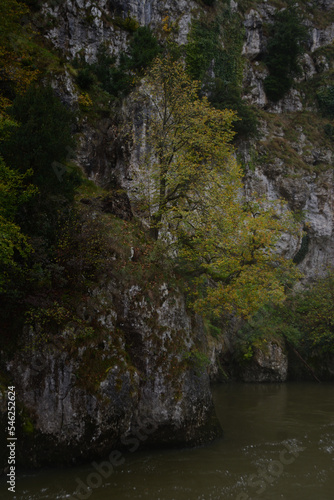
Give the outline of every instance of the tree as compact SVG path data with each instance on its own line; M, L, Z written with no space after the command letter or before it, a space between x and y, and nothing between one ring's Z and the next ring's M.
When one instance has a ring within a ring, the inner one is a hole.
M0 293L4 292L9 279L9 275L12 270L17 268L17 263L16 256L24 258L28 255L31 249L26 236L22 232L20 228L15 222L15 216L19 206L33 196L37 191L35 187L31 185L26 185L26 180L32 173L28 171L24 176L6 166L2 158L0 156Z
M139 100L143 98L148 108L151 108L149 119L147 141L148 150L141 162L146 184L144 200L149 203L149 213L151 234L157 239L165 217L172 214L174 219L180 217L180 211L183 201L190 200L199 207L205 203L205 196L196 190L202 185L209 185L219 168L214 165L219 163L221 176L228 175L229 182L239 182L239 171L233 158L233 151L230 142L234 135L231 126L236 117L232 111L219 111L211 107L206 98L198 99L199 83L191 80L184 70L181 62L174 62L171 58L159 59L148 72L137 97Z
M326 275L304 290L298 292L291 297L288 305L293 312L293 320L301 333L303 345L308 354L311 350L326 352L334 352L334 272L333 268L329 268Z
M22 205L17 214L16 221L23 231L31 237L41 237L50 248L54 245L57 238L57 229L62 218L66 216L67 209L74 196L75 190L81 182L80 174L76 169L67 167L67 160L75 143L72 134L73 113L65 107L50 87L40 88L33 86L23 95L17 96L8 111L10 118L16 122L16 126L12 126L10 130L0 143L0 153L4 159L5 163L22 174L30 170L32 183L38 188L39 194L31 201ZM35 255L39 253L37 247Z
M293 82L293 77L300 73L300 66L298 63L298 58L303 52L303 44L306 40L307 36L307 29L303 24L295 8L291 8L278 12L275 16L275 21L270 30L267 52L265 58L265 62L269 70L269 74L264 81L264 88L268 98L275 102L281 99L289 90Z
M270 203L264 198L256 199L254 194L253 199L247 201L236 192L227 198L224 190L220 189L210 193L212 204L211 213L196 213L196 220L191 229L186 228L180 255L194 268L200 271L193 280L195 304L196 311L202 313L211 312L217 316L223 311L230 313L236 312L246 318L250 317L260 308L267 304L282 303L285 299L286 287L290 287L299 274L292 261L280 255L277 249L277 244L284 233L299 231L283 202ZM224 196L224 201L219 198Z
M73 190L79 184L79 179L75 178L75 173L68 173L58 180L54 167L54 162L63 163L75 144L71 131L71 127L75 117L72 112L66 108L55 94L51 87L42 88L32 87L23 95L17 96L8 112L11 118L17 122L18 126L13 128L11 133L0 145L0 151L8 165L23 172L33 168L33 182L40 189L41 195L61 193L70 198L73 196Z
M283 202L272 203L255 195L247 200L243 194L242 173L236 161L231 141L233 137L232 124L236 117L233 111L213 109L206 98L198 98L199 85L186 74L181 63L168 58L157 59L145 78L137 96L146 111L146 125L145 144L134 138L143 152L139 162L141 182L142 209L154 238L168 241L172 246L180 264L192 277L192 292L195 309L203 313L208 311L220 314L223 310L236 311L246 317L266 302L284 300L284 286L296 275L292 262L281 257L275 248L283 233L297 228Z
M21 21L24 16L29 12L27 6L15 0L2 0L0 6L0 112L4 113L7 107L10 106L15 95L24 93L33 80L37 77L38 72L34 66L28 52L20 42L22 38L27 37L26 31L30 32Z

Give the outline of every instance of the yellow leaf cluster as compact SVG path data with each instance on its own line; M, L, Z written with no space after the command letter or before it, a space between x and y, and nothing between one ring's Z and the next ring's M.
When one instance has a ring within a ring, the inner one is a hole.
M93 103L88 93L84 92L79 95L78 100L79 105L83 107L90 107L94 104Z

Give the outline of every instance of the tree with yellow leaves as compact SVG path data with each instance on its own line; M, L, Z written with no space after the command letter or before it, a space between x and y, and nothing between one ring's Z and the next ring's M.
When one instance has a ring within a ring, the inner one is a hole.
M206 98L198 98L199 83L191 80L184 70L182 62L167 57L157 59L146 75L137 95L145 114L146 129L145 138L138 145L143 153L139 162L142 209L154 238L169 242L179 262L192 276L191 293L195 310L202 313L219 314L223 311L234 312L246 317L268 302L279 302L283 300L285 287L297 274L292 263L279 255L276 246L283 233L298 230L289 211L281 200L275 203L253 196L246 199L243 190L241 169L237 163L231 141L234 135L232 125L237 118L233 111L213 109Z
M7 114L7 108L12 105L13 98L24 93L37 75L38 71L29 65L29 55L19 42L28 36L29 29L24 26L23 18L29 13L27 6L15 0L1 0L0 7L0 144L3 144L20 125ZM0 155L0 293L5 293L13 274L19 270L18 259L24 260L32 250L27 237L16 222L15 218L19 207L37 193L37 188L27 183L27 179L32 176L32 170L28 169L26 173L22 174L8 166Z
M15 216L19 206L27 201L37 193L37 188L30 184L28 186L26 180L32 175L32 171L28 171L24 174L20 174L16 171L7 167L0 155L0 293L5 292L12 273L19 268L15 255L24 258L33 250L29 244L27 236L22 233L21 229L15 222Z
M168 57L164 59L158 58L147 74L137 96L138 100L144 100L150 112L146 142L147 154L141 159L142 175L146 188L144 186L144 199L148 203L151 233L157 239L167 216L176 219L180 218L180 209L186 200L191 200L193 207L203 205L206 200L202 188L216 181L215 177L218 172L231 184L236 182L239 187L239 169L233 157L233 150L230 142L234 135L231 124L236 118L232 111L222 111L214 109L205 98L198 98L199 83L191 80L184 70L182 64Z

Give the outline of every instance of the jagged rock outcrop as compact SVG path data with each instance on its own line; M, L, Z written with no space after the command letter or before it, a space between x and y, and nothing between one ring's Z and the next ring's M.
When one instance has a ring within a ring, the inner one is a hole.
M334 38L334 23L324 29L313 28L312 31L312 40L310 48L311 52L315 51L321 47L331 44ZM328 10L333 8L333 5L329 6L328 5Z
M222 432L215 416L209 384L209 376L196 357L197 346L204 344L204 334L200 320L192 317L187 313L182 295L170 289L167 284L161 284L158 296L150 292L147 297L139 286L124 287L121 283L109 279L92 291L83 304L78 305L78 314L92 316L101 331L97 338L77 338L72 325L65 326L56 336L49 335L41 329L26 331L25 352L18 351L6 364L6 376L17 389L17 405L21 410L17 427L20 438L17 451L20 462L29 465L61 462L71 463L108 454L111 449L124 448L131 438L138 438L142 445L194 445L216 438Z
M50 21L45 35L57 49L61 49L68 58L83 56L88 63L94 61L100 44L105 44L111 53L117 55L122 51L126 50L130 28L127 32L126 19L142 26L149 26L154 29L161 27L163 21L167 16L170 22L176 22L178 26L177 42L181 44L186 42L192 16L192 10L198 8L198 4L191 0L161 2L154 0L137 1L133 0L100 0L94 3L90 0L58 0L49 4L45 3L43 7L43 15Z
M302 215L304 228L307 238L307 245L304 249L305 253L297 263L307 279L313 279L326 272L327 267L333 262L334 234L334 211L333 172L331 168L334 158L330 150L315 149L309 152L308 160L313 163L319 162L328 166L323 171L315 172L297 172L278 160L274 163L268 164L254 170L247 176L246 185L250 191L256 191L261 194L265 194L271 199L283 198L287 201L290 209ZM284 254L290 258L294 257L301 248L302 239L296 235L291 237L286 235ZM301 130L297 147L302 148L305 139Z
M76 162L84 171L88 178L98 185L108 189L120 185L124 185L123 178L127 176L128 160L130 153L129 144L121 139L123 138L119 130L119 125L116 120L109 118L104 118L96 122L94 127L87 123L81 124L78 137L79 146L76 153Z
M280 345L276 342L270 341L266 346L260 349L256 348L252 359L240 366L240 378L245 382L284 382L287 380L288 372L288 358L284 346Z
M232 332L226 332L218 338L209 338L208 347L208 356L210 360L208 371L212 382L225 382L233 380L249 383L263 383L286 382L288 378L288 353L282 341L270 341L263 343L261 348L257 347L253 348L251 356L248 357L241 354L240 348L237 344L238 338Z

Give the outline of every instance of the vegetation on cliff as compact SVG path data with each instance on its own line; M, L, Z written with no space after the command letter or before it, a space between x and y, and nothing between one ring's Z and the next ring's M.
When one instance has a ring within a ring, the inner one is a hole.
M76 297L88 293L92 284L97 284L104 269L113 271L113 255L122 262L117 271L127 281L130 272L145 290L145 281L168 275L185 291L194 310L206 316L236 314L255 322L272 310L283 317L282 303L298 274L292 261L279 256L275 248L282 235L299 231L298 213L293 218L284 202L273 203L255 193L243 193L243 171L235 158L234 144L257 136L260 121L267 118L266 111L258 112L243 99L244 60L241 55L244 34L241 16L225 6L203 1L211 15L194 19L186 43L181 49L175 45L175 26L165 17L159 30L141 26L130 17L113 19L112 23L128 33L128 47L116 59L102 43L95 62L87 63L82 56L64 63L60 55L48 50L46 42L33 31L27 19L27 6L15 0L5 0L1 6L0 65L1 76L0 207L1 226L0 263L2 267L1 290L4 307L1 312L6 330L10 332L20 317L22 327L26 312L59 325L70 318L77 326L78 335L88 335L96 326L83 322L74 313L75 307L68 297L72 288ZM118 187L111 194L89 183L71 157L75 149L74 136L88 115L93 127L97 117L121 114L123 100L130 95L139 110L136 117L147 124L145 139L133 144L146 153L140 157L138 186L142 194L137 210L141 220L131 218L125 223L114 213L106 215L103 207L108 196L127 197ZM270 74L263 82L267 97L275 102L285 96L299 73L299 59L307 31L297 11L289 9L275 14L273 24L267 27L268 42L263 62ZM302 161L295 149L286 147L286 134L293 134L294 125L302 122L304 115L287 117L283 137L274 128L281 128L281 118L271 118L269 128L275 131L256 151L256 164L278 157L297 168ZM325 142L333 139L333 86L321 80L312 91L326 120ZM72 106L64 105L49 84L66 72L79 96ZM92 214L96 209L101 221L93 223ZM311 301L312 292L307 292L302 299L289 299ZM293 262L300 263L303 257L299 252ZM46 313L36 314L39 306Z
M244 324L237 334L236 341L241 358L246 362L252 358L256 350L266 351L268 344L272 342L281 345L282 339L290 351L290 355L297 356L291 371L292 375L299 378L310 377L318 381L332 380L331 366L334 349L333 286L333 270L329 269L326 275L312 285L289 294L283 304L279 305L268 304L260 310Z
M299 15L295 8L290 8L276 13L274 23L270 26L269 31L268 43L264 60L269 71L269 75L264 79L264 88L268 98L275 102L279 101L290 89L292 85L294 77L300 75L301 71L299 59L304 50L303 45L307 39L307 28L303 25Z
M205 16L193 21L185 50L186 70L192 78L201 82L201 92L206 95L213 106L218 109L231 109L235 111L239 118L233 125L236 132L236 139L245 139L256 136L258 128L257 116L253 108L242 99L243 88L242 90L244 62L241 56L244 33L244 27L240 16L237 12L232 13L229 7L221 6L217 9L217 15L214 19Z
M199 83L191 80L184 70L182 62L174 62L172 58L157 59L146 76L143 85L139 90L139 101L152 111L148 121L145 139L148 154L141 159L140 171L143 216L148 218L152 235L169 243L178 259L180 267L184 266L191 277L188 287L195 301L194 308L203 314L236 313L247 317L267 302L281 302L284 298L285 289L296 276L292 262L279 256L275 248L283 232L296 232L297 228L284 203L272 203L254 193L245 197L242 193L241 170L234 157L231 142L233 135L231 126L236 116L230 110L220 111L211 106L205 97L198 98Z

